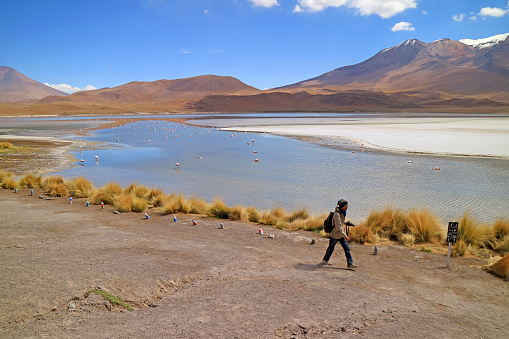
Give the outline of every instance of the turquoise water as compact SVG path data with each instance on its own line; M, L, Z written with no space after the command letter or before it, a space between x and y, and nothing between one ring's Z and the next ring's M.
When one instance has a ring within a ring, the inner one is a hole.
M229 205L252 205L261 210L280 206L290 211L304 207L314 214L322 214L334 208L337 201L343 197L350 202L349 217L354 222L363 220L372 209L380 209L389 205L406 210L426 208L441 218L443 222L458 220L467 209L479 221L492 222L499 216L509 216L509 167L506 160L422 156L356 151L329 148L293 139L265 134L235 133L206 128L176 124L154 118L154 120L130 123L117 127L93 131L92 135L79 138L108 143L117 147L82 151L81 156L77 151L76 158L85 160L83 167L77 162L75 167L56 173L68 177L83 175L99 186L114 180L125 187L132 182L160 188L169 193L173 192L199 196L211 202L218 195ZM440 167L438 172L432 167Z

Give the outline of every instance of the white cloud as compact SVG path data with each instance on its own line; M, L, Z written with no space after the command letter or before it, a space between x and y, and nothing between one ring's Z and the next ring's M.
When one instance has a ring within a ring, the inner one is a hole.
M414 31L415 29L410 22L400 22L396 24L391 28L391 31L395 32L398 31Z
M356 11L362 15L367 15L376 14L383 18L389 18L395 15L403 12L408 9L417 7L416 0L298 0L298 5L300 9L310 11L321 11L329 7L338 7L345 6L356 9Z
M66 84L54 84L44 83L44 85L54 88L63 92L70 93L68 94L73 93L75 92L82 91L96 90L97 88L91 85L88 85L82 88L76 87Z
M509 13L509 10L506 10L498 8L484 7L486 8L482 8L481 10L478 14L484 17L490 16L493 17L502 17L506 14Z
M278 0L248 0L252 2L254 6L268 7L267 8L274 6L278 6L279 5Z
M293 12L294 13L296 13L303 12L302 8L297 4L294 9Z
M461 13L462 14L457 14L452 17L454 21L458 22L462 22L466 16L465 14Z
M179 51L180 53L189 54L191 53L189 50L185 49L180 49Z
M429 13L425 10L423 10L421 11L422 15L426 15Z

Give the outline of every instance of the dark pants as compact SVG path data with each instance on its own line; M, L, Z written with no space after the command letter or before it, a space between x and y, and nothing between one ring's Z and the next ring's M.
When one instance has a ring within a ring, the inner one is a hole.
M337 239L331 237L329 243L329 245L327 249L324 258L322 259L328 262L330 258L338 241L340 242L344 250L348 265L353 264L353 259L351 255L350 250L348 243L345 238Z

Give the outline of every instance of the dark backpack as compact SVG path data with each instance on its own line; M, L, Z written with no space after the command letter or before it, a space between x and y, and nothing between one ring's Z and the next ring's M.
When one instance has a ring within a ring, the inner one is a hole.
M331 233L333 228L333 217L335 212L330 212L328 216L324 221L324 231L327 233Z

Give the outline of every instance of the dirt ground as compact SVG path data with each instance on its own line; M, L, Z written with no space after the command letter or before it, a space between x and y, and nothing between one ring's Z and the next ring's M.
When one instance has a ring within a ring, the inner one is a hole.
M399 246L381 245L378 256L373 256L373 246L352 244L352 253L358 269L349 271L340 245L332 256L332 266L318 266L327 246L327 239L319 239L311 246L311 232L292 232L263 227L265 235L257 235L258 225L224 220L225 229L220 229L220 220L190 215L178 215L176 224L172 216L149 212L150 220L142 214L115 214L113 207L87 206L84 199L54 198L50 200L37 189L32 197L28 189L13 191L0 188L0 338L50 337L55 338L298 338L308 337L329 338L506 338L509 331L509 283L482 270L486 260L478 259L451 258L450 269L445 268L446 256ZM129 311L108 302L94 293L85 294L94 288L114 294L136 309Z

